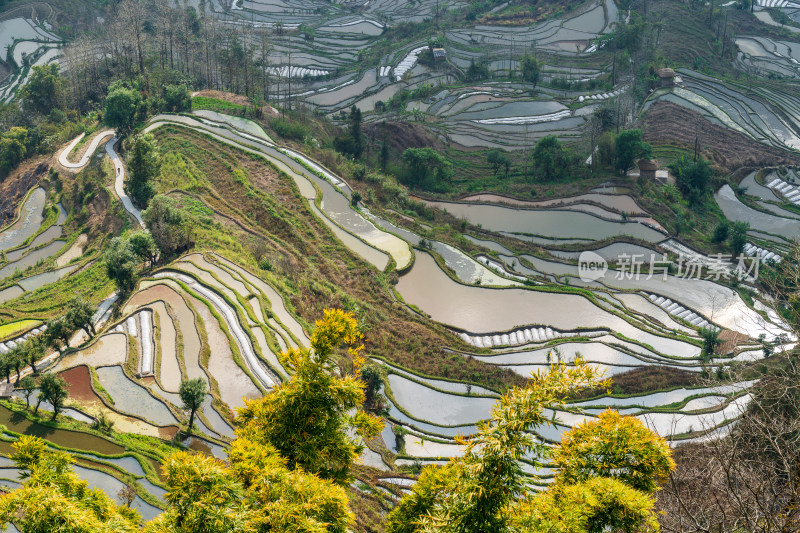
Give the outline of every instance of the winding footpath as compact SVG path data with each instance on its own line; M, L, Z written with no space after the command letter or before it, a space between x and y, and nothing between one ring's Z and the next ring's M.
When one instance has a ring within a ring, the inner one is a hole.
M124 208L132 215L142 229L146 227L141 216L141 211L136 208L124 189L124 184L126 172L122 159L116 152L114 148L119 139L114 130L105 130L96 135L78 163L69 162L68 157L70 153L84 137L84 132L72 141L59 154L58 161L61 166L75 173L85 167L103 140L109 136L113 137L105 143L105 150L115 166L115 181L114 188L115 192L123 204Z
M91 157L95 152L103 139L109 136L114 136L114 130L105 130L96 135L85 152L83 156L77 163L73 163L68 160L68 156L81 140L85 137L85 132L77 137L65 148L60 152L58 160L60 165L69 170L76 172L88 164Z
M135 208L130 198L126 193L124 189L125 168L121 158L114 149L115 144L119 141L119 137L115 136L105 144L105 150L113 162L115 169L115 183L114 187L117 195L120 199L124 207L136 220L141 228L144 229L145 225L141 215L141 211Z

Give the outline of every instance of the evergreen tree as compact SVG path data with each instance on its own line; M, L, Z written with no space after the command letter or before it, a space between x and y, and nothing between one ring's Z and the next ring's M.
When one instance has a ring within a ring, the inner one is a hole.
M179 395L183 404L183 408L191 411L188 428L191 433L196 412L200 407L205 399L207 391L207 386L206 382L202 377L189 380L185 380L180 383L179 391Z
M160 158L154 137L150 134L140 134L132 139L128 159L128 168L130 176L125 185L128 193L139 206L145 208L156 193L155 180L160 173Z

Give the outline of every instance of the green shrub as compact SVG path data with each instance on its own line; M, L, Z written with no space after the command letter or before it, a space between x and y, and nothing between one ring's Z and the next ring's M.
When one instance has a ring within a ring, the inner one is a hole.
M281 118L275 118L270 120L270 127L281 137L295 140L302 141L309 135L309 131L307 127L295 122L291 122Z

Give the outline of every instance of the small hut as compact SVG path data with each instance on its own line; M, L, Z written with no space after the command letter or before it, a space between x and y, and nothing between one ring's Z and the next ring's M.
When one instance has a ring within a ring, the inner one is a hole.
M637 163L639 170L639 175L641 179L656 180L656 174L659 169L658 161L654 160L646 159L640 159Z
M446 52L444 48L432 48L432 52L434 60L438 62L443 61L446 59Z
M0 383L0 399L7 399L11 398L14 390L14 385L11 383Z
M660 88L664 88L673 87L676 83L676 75L675 71L671 68L662 68L658 69L656 73L659 79L658 85Z

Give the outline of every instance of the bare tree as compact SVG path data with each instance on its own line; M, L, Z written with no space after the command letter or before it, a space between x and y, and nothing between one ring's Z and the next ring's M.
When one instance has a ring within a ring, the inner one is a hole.
M773 353L774 349L784 345L780 338L773 341L764 341L764 361L724 368L719 372L738 382L761 378L750 389L741 391L749 400L734 423L702 440L677 447L674 454L677 468L658 496L659 506L663 513L661 520L662 530L666 532L726 532L731 531L764 532L800 532L800 358L794 349ZM800 277L800 249L796 243L790 254L778 265L763 267L762 286L774 299L774 304L797 334L800 315L796 304L800 291L798 284Z
M125 0L117 7L117 30L123 30L123 35L132 37L131 41L135 48L135 58L139 74L143 76L145 72L144 65L143 37L145 18L148 12L147 0Z
M134 501L137 495L133 485L127 484L117 492L117 497L126 507L130 507Z

